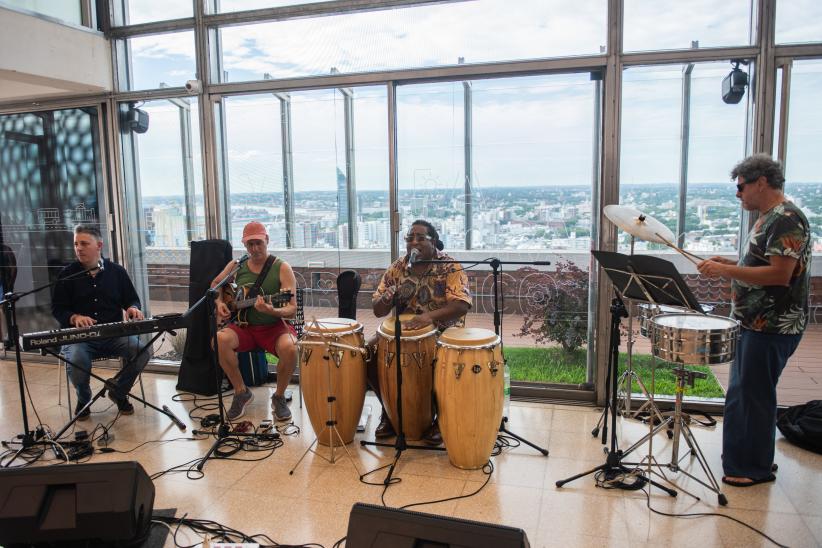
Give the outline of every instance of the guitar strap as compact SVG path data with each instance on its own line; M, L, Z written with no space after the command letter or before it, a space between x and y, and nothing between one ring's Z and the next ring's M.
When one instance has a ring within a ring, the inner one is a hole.
M273 255L269 255L254 284L249 292L246 296L248 298L256 298L259 292L260 288L266 277L271 267L277 258Z

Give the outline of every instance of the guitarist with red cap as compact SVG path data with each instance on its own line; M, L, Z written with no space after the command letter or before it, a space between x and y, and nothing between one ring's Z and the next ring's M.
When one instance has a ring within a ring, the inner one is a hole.
M264 224L253 220L244 227L242 241L248 253L248 260L242 263L234 280L239 291L234 303L224 297L217 301L217 313L220 320L235 319L217 332L220 365L234 387L234 399L226 417L233 421L243 416L247 406L254 398L252 391L244 383L239 368L237 353L261 348L278 357L277 376L277 387L271 401L273 414L279 422L291 420L291 413L286 402L285 391L296 365L296 334L294 328L284 319L293 317L296 312L296 280L292 269L287 262L268 254L269 237ZM237 261L230 261L212 283L212 288L236 267Z

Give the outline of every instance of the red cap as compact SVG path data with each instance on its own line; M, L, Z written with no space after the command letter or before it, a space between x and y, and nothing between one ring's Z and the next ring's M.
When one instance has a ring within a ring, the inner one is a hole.
M249 240L254 240L256 239L265 241L268 236L267 230L263 224L257 221L253 221L246 224L243 230L242 243L245 244Z

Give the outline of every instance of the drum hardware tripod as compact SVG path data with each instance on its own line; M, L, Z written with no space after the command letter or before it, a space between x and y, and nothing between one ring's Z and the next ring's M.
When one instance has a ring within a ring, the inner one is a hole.
M314 439L289 472L291 476L310 451L331 464L335 464L337 460L335 450L337 443L342 447L358 475L362 477L361 473L350 453L337 427L336 412L336 404L337 400L332 379L330 362L326 368L328 392L327 400L328 406L327 419L322 430L316 434ZM298 344L298 363L301 363L301 367L307 364L302 363L303 347L308 345L321 346L325 348L323 357L324 361L333 361L338 368L342 360L342 352L347 351L364 353L364 349L336 342L321 342L303 341ZM322 436L328 431L328 436L330 451L330 459L312 448L318 443ZM311 321L317 328L317 332L321 332L316 318ZM331 350L337 347L341 350Z
M502 322L501 303L502 297L499 291L501 268L501 264L517 265L540 266L547 266L551 264L549 261L502 261L497 258L492 258L487 260L473 261L443 260L420 260L415 262L422 264L450 263L474 265L484 264L492 267L493 280L493 302L494 306L493 321L495 334L500 337L500 343L502 346ZM520 442L529 446L539 452L544 456L549 456L549 451L512 432L506 428L506 424L509 420L507 416L503 416L500 423L498 431L516 439ZM505 368L508 367L503 345L501 349Z
M652 396L643 382L632 366L634 335L633 328L633 299L626 299L628 303L628 328L626 345L627 363L626 368L618 379L618 387L622 387L622 394L619 398L623 404L619 407L619 413L624 417L639 420L640 415L647 411L650 422L657 421L662 422L664 418L661 412L655 404ZM591 433L594 438L602 431L602 445L607 444L607 415L604 408L597 423ZM634 380L647 400L635 410L633 410L632 399L632 389ZM633 247L633 236L631 238Z
M608 480L627 474L632 470L622 462L624 455L622 451L618 449L616 431L616 411L618 404L618 384L617 380L620 336L619 332L621 319L628 315L622 300L618 295L613 299L610 309L611 316L609 354L606 385L610 385L611 409L610 415L611 423L610 449L607 454L605 463L587 471L575 475L565 479L556 481L556 486L561 488L567 483L582 477L599 472L603 472ZM666 492L673 497L677 496L677 492L653 480L649 477L645 477L648 482ZM604 413L607 421L610 406L606 405Z
M251 438L257 439L266 438L271 435L266 433L245 432L233 431L225 416L222 388L223 371L218 360L218 347L216 301L222 287L237 273L244 261L248 259L248 254L242 259L238 259L235 267L218 283L206 291L205 295L190 308L191 311L205 302L207 307L210 335L213 350L208 353L217 378L217 387L219 420L216 431L216 439L211 447L198 463L196 469L201 472L209 458L220 458L213 456L216 450L221 446L232 440L241 444L244 439ZM193 435L210 435L215 434L213 430L193 430Z
M438 447L414 445L409 445L406 441L403 422L402 374L402 349L401 345L402 329L400 317L400 310L401 304L396 292L393 296L393 308L395 316L394 329L395 354L396 358L397 394L397 412L396 437L394 443L373 442L364 440L360 441L361 446L392 447L396 450L394 459L383 482L387 486L392 483L392 477L397 464L404 451L408 449L415 449L439 451L444 451L445 447ZM417 261L421 263L426 261Z
M686 386L693 387L696 378L707 378L707 373L685 369L680 363L672 372L676 378L675 401L674 413L666 413L667 417L664 421L657 424L650 423L649 433L625 450L624 455L631 453L647 441L649 442L649 454L639 462L629 464L639 467L647 464L648 471L658 475L665 480L698 500L699 498L675 484L662 473L655 470L666 467L673 472L683 474L717 494L719 504L723 506L727 505L727 498L722 492L688 424L687 418L682 410L683 396ZM667 464L660 464L653 455L652 448L652 439L660 430L673 428L671 461ZM709 482L706 483L680 467L680 463L689 454L697 460ZM681 433L689 449L680 459L678 455L680 435Z
M16 436L20 443L20 447L15 454L4 466L9 467L19 455L33 446L43 444L51 446L79 419L79 413L75 414L65 426L56 434L52 436L46 436L43 430L38 427L35 432L29 430L21 349L21 341L16 312L16 304L21 298L53 286L58 283L78 278L101 269L102 261L95 266L24 292L7 292L0 304L4 306L4 310L7 323L8 339L7 343L13 344L15 351L15 356L22 410L23 425L24 429L23 433ZM40 352L50 354L67 363L87 373L92 377L102 382L103 387L89 402L81 411L89 408L93 402L114 387L112 379L105 379L97 375L88 369L69 362L63 357L48 348L43 348ZM131 396L135 399L169 417L182 431L187 427L165 406L161 409L136 396ZM137 356L145 351L163 332L160 332L138 352Z

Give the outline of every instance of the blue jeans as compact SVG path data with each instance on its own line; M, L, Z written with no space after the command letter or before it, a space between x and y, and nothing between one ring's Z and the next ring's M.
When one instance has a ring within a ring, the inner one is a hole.
M722 462L725 475L761 479L770 475L774 456L777 399L776 388L780 376L789 358L797 348L802 335L785 335L753 331L742 328L730 374L730 379L725 401Z
M75 388L79 404L85 405L92 397L89 381L90 375L86 371L90 371L92 360L100 358L113 357L122 357L128 360L126 364L113 381L115 385L114 396L120 400L128 394L136 379L148 362L150 355L148 350L142 353L138 359L131 360L140 349L141 345L137 336L116 338L99 340L63 346L61 352L67 361L66 367L67 373ZM79 367L74 367L70 364L75 364ZM87 370L81 370L80 366Z

